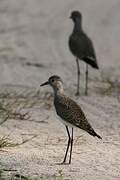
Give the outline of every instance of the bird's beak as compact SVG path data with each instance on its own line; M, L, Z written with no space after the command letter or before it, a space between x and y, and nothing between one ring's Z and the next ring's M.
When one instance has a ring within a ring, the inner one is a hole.
M49 82L48 81L40 85L41 86L49 85Z
M72 19L72 16L68 17L71 19Z

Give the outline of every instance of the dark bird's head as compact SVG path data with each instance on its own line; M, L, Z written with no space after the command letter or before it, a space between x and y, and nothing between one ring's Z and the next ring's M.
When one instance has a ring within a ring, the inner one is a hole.
M78 11L72 11L70 18L74 21L72 22L80 21L81 23L82 19L82 14Z
M56 75L51 76L49 79L47 79L49 80L39 86L43 86L48 85L52 86L53 90L54 88L55 93L58 92L63 92L63 83L60 77Z

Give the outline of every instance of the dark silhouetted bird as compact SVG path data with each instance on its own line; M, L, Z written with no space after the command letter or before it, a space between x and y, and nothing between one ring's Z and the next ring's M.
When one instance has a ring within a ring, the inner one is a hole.
M57 115L61 118L60 119L65 126L67 131L68 137L68 143L64 159L62 163L66 163L66 160L69 148L70 146L70 150L69 165L71 162L72 151L73 141L73 127L77 127L85 131L91 135L94 136L99 137L97 138L102 139L94 130L88 121L84 113L78 104L74 101L64 94L63 83L60 77L55 75L49 78L48 81L42 84L41 85L41 86L48 85L52 86L52 87L54 91L54 104L56 111ZM72 127L72 133L70 136L69 128L67 127Z
M73 11L71 14L70 18L73 20L74 24L73 32L72 33L69 38L69 47L73 55L76 57L77 69L78 76L77 77L77 90L76 95L78 95L80 94L79 90L80 82L80 73L79 60L85 61L86 63L86 80L85 93L87 96L88 92L88 65L91 65L93 68L98 69L99 69L96 58L96 56L92 41L91 40L85 33L83 30L82 25L82 14L78 11Z

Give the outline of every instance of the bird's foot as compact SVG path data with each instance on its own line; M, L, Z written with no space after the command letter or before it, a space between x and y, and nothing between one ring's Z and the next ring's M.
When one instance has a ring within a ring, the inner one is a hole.
M70 166L71 162L70 160L68 164L69 164Z
M57 163L57 165L68 165L72 162L66 163L68 162L64 161L60 163Z
M85 96L88 96L88 92L89 91L85 90Z
M75 96L80 96L80 92L78 90L75 94Z
M63 163L56 163L56 165L66 165L66 162L61 162Z
M61 165L69 165L71 163L63 162L61 163L59 164Z

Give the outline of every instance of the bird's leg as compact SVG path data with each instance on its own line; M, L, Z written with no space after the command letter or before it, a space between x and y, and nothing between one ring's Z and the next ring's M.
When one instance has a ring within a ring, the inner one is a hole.
M73 127L72 129L71 142L70 153L69 164L71 164L72 151L73 147Z
M80 73L79 60L80 59L76 58L77 68L77 91L75 95L78 96L80 95L79 89L80 83Z
M67 155L69 148L71 140L71 139L70 135L69 130L67 125L66 128L68 136L68 143L65 155L64 159L62 163L63 164L65 164L67 156Z
M86 78L85 91L85 95L88 95L88 64L86 62Z

